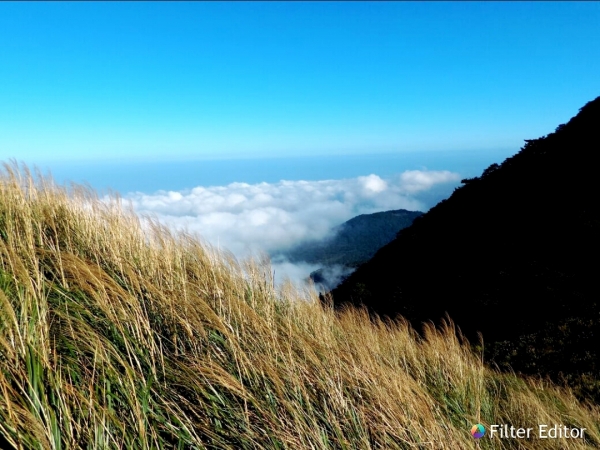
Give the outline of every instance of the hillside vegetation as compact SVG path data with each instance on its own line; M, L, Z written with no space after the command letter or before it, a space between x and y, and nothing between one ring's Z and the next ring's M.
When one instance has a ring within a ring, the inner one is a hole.
M335 305L363 304L378 315L401 315L418 327L422 321L437 321L448 314L469 338L476 339L479 331L487 342L486 356L498 363L526 373L549 374L557 380L568 379L582 397L593 396L600 402L600 259L600 212L597 153L600 149L600 96L582 107L577 115L545 136L527 141L520 151L500 164L492 164L478 177L463 180L463 186L400 232L397 238L383 248L368 262L360 267L332 292Z
M537 426L538 422L587 428L586 439L548 440L481 439L480 449L591 449L600 446L600 409L577 401L570 392L547 383L499 373L485 366L478 354L458 336L450 323L440 330L427 326L422 339L403 321L370 320L365 310L350 309L337 313L319 302L314 292L299 292L289 285L275 288L266 262L239 263L226 254L219 254L189 235L173 234L153 220L141 221L117 199L101 202L93 192L77 187L55 187L49 179L33 179L26 170L7 165L0 179L0 437L0 448L39 449L431 449L470 449L476 447L468 431L474 422Z

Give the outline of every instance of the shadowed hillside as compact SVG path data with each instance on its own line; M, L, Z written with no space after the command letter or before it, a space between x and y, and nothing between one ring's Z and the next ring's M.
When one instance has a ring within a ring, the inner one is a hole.
M450 450L474 448L469 431L473 423L531 426L544 423L587 428L584 439L522 441L481 439L479 449L591 449L600 446L600 409L578 401L570 391L543 382L500 373L485 366L480 355L458 337L451 325L439 331L429 326L421 339L405 321L370 321L365 311L350 309L338 314L318 301L314 291L302 293L287 285L274 288L268 265L250 262L240 263L183 234L174 235L159 224L140 220L117 201L102 202L91 192L78 188L68 192L46 180L36 180L8 166L0 181L0 447L24 449L341 449L431 449Z
M446 313L473 339L479 331L488 343L487 354L501 364L511 363L518 370L547 373L586 381L582 393L597 389L596 380L600 370L598 355L600 347L600 261L600 211L597 155L600 151L600 97L585 105L576 116L547 136L528 141L518 154L486 169L480 177L463 180L463 186L422 216L332 292L335 304L364 304L377 313L393 316L401 314L417 325L424 321L441 319Z

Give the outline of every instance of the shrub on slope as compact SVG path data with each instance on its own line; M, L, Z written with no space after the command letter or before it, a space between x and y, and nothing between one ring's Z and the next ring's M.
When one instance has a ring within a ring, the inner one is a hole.
M76 187L68 190L54 186L50 180L34 179L26 172L7 165L0 181L0 427L2 446L23 449L191 448L198 449L361 449L384 448L460 449L474 446L468 430L473 423L507 423L525 427L547 422L587 428L586 440L481 440L481 448L582 449L600 446L600 411L594 406L581 404L568 392L546 383L500 374L484 366L479 357L459 339L450 324L442 332L429 327L421 340L405 322L370 321L365 311L350 309L338 314L319 303L314 292L300 293L290 285L274 288L268 265L250 262L241 264L228 255L216 253L192 236L173 234L156 222L139 219L116 200L101 202L92 192Z

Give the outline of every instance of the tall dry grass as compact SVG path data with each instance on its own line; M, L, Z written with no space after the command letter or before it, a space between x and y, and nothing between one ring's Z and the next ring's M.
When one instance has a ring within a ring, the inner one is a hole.
M175 234L149 218L143 223L117 199L101 202L92 191L79 187L63 188L13 165L5 165L0 181L0 429L6 445L21 449L450 449L571 449L598 448L600 441L600 410L578 402L571 393L545 382L527 380L488 369L468 344L461 342L450 323L443 330L428 327L422 340L405 322L371 321L363 310L348 310L339 314L320 304L313 291L301 293L288 284L276 289L267 263L238 261L223 253L217 253L189 235ZM587 427L586 440L515 440L483 439L476 443L468 433L473 422L535 426L540 423Z

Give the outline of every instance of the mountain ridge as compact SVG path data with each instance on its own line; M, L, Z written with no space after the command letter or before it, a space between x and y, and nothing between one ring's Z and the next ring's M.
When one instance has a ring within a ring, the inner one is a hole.
M598 372L598 304L599 290L597 282L600 224L599 193L594 155L600 148L600 97L587 103L567 124L559 125L554 132L537 139L529 139L518 153L499 164L492 164L478 177L463 180L463 185L398 234L397 238L379 250L370 261L360 267L332 292L334 304L339 307L345 304L366 305L372 313L390 316L402 315L416 325L432 320L437 321L449 315L473 341L480 331L487 342L509 343L510 351L520 353L516 359L494 349L488 354L500 361L504 358L524 371L554 373L563 371ZM567 356L566 351L539 350L546 341L555 343L565 338L568 346L576 341L582 346L573 350L578 358ZM526 362L525 342L536 342L539 359ZM583 342L573 336L578 328L589 334ZM569 329L569 337L561 336L561 327ZM585 355L590 350L594 356Z

